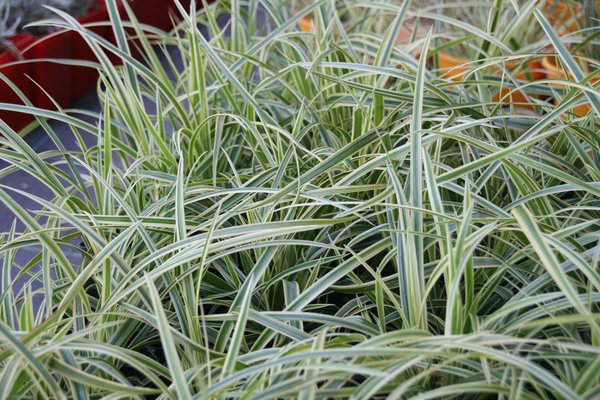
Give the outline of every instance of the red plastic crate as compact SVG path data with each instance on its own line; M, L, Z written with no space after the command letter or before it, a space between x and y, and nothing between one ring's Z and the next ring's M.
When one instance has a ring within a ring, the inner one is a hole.
M49 109L55 108L50 98L45 94L44 89L62 107L68 107L72 98L81 96L93 89L97 82L98 72L92 68L72 66L46 61L36 61L3 68L2 65L17 60L13 54L6 52L0 52L0 71L19 87L36 106ZM82 37L77 32L65 32L58 35L36 38L28 34L17 34L12 40L19 49L29 48L23 55L25 59L55 58L95 61L96 57ZM181 19L174 0L123 0L128 2L140 22L166 30L172 27L172 18ZM95 5L87 16L79 18L79 22L83 24L99 22L106 22L106 25L89 28L94 32L114 43L115 39L110 25L105 0L97 0ZM0 118L5 121L15 130L19 130L32 121L32 116L20 113L0 111ZM0 81L0 102L23 104L16 94L4 83ZM126 29L127 34L131 36L130 48L134 56L139 57L140 52L136 49L133 29ZM119 12L122 17L126 17L125 8L119 0ZM120 58L112 54L111 59L115 64L121 64ZM33 84L27 75L36 81L44 90ZM189 7L189 0L182 1L185 8ZM197 1L198 6L202 5L202 1Z
M8 51L0 52L0 72L3 74L21 90L25 94L27 98L31 98L32 92L32 81L26 76L33 76L32 71L31 64L27 63L4 67L1 66L18 60L18 56ZM4 111L0 111L0 119L2 120L14 130L18 131L27 125L33 120L33 116L28 114L15 112ZM0 102L14 104L24 104L17 94L2 80L0 80ZM17 34L10 39L18 50L23 50L33 42L34 38L28 34Z
M34 79L38 85L33 85L33 103L38 107L48 109L57 109L48 95L62 107L69 107L71 100L71 66L48 61L34 61L37 59L72 59L73 54L72 49L71 35L68 33L61 33L54 36L46 36L39 38L30 50L25 54L28 59L33 60L32 64Z
M148 24L163 30L168 31L173 27L172 21L179 21L184 20L175 3L175 0L148 0L145 4L146 9L145 11ZM179 0L185 10L189 10L190 0ZM199 9L202 5L202 1L200 0L196 1Z
M72 97L80 97L95 87L99 76L98 71L92 68L76 66L72 66ZM98 61L96 56L82 36L77 32L71 32L71 37L74 59L88 61ZM84 25L87 24L106 22L108 21L108 14L104 0L97 0L87 15L83 17L78 18L78 22ZM102 26L87 27L87 29L108 40L110 29L107 25Z
M144 5L143 13L142 14L143 18L142 23L164 30L168 29L168 18L164 18L168 15L168 9L165 8L165 1L157 0L147 0Z

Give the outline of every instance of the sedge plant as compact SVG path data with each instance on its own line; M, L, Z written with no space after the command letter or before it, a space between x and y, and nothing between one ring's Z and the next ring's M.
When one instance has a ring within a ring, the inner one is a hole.
M181 25L169 35L131 20L121 23L114 0L107 1L116 46L83 27L67 14L56 10L59 27L80 33L98 57L100 111L92 121L69 111L45 111L30 105L0 105L0 109L32 113L57 148L38 154L19 135L2 122L1 177L24 171L53 193L44 199L1 184L0 199L20 223L1 237L2 281L0 300L0 398L308 399L432 398L594 399L600 391L600 274L599 270L600 164L596 127L600 100L594 87L581 77L558 104L547 102L526 116L508 111L489 97L497 82L481 78L460 84L439 78L425 56L436 52L435 30L411 44L420 48L419 59L392 39L405 19L418 13L407 3L347 1L341 10L334 1L315 2L296 14L279 1L231 0L184 10ZM573 68L572 57L538 9L534 17L563 62ZM67 124L80 146L66 149L47 118ZM135 31L145 59L132 58L125 28ZM585 118L570 113L574 105L587 98L593 109ZM306 14L315 15L312 32L299 32L295 23ZM15 265L15 255L25 247L38 250L25 265ZM16 199L25 194L39 204L36 210L24 209ZM372 30L379 15L392 18L383 33ZM15 286L14 266L26 283L21 290ZM113 66L110 55L120 57L123 66ZM340 12L356 19L341 24ZM77 262L67 255L75 250L80 256Z

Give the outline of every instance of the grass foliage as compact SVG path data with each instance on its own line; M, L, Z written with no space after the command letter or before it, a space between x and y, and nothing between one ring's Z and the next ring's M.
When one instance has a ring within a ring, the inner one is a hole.
M574 40L558 36L534 2L496 2L526 13L495 30L493 24L473 25L457 19L452 37L477 50L471 71L460 83L438 78L436 56L448 37L436 29L406 45L395 45L395 38L405 18L441 18L402 2L321 1L297 13L278 0L222 0L188 14L177 31L169 35L134 23L124 31L113 0L108 2L118 47L86 30L64 12L54 24L80 31L100 58L102 111L92 123L78 114L2 104L0 109L32 112L57 148L39 154L2 122L2 177L23 170L54 194L51 201L2 185L0 199L25 226L2 235L2 293L0 297L0 398L320 399L331 398L591 399L600 397L600 273L599 269L600 165L597 127L600 101L597 83L577 66L580 55L569 52ZM556 55L578 81L548 80L530 83L516 79L505 63L542 57L542 52ZM19 269L25 288L15 291L10 273L17 251L34 246L40 251ZM45 118L66 122L79 143L78 149L66 149ZM508 40L536 23L545 34L523 49L513 50ZM528 108L492 100L502 88L526 90ZM125 33L139 35L145 62L132 59ZM298 18L313 15L313 32L297 31ZM24 210L17 200L23 194L38 202L39 210ZM593 105L587 117L570 112L581 101ZM184 67L177 71L177 57L165 51L168 45L179 48ZM116 54L124 60L124 67L113 67L107 54ZM66 252L80 251L82 263L74 263ZM150 43L168 56L162 65ZM83 134L95 135L94 146L85 145ZM381 17L389 20L384 29L375 29ZM225 28L216 22L231 14Z

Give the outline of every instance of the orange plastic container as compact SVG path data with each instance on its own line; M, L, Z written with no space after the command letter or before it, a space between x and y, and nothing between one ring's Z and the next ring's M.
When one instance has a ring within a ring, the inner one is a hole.
M568 79L564 70L557 65L556 61L556 57L552 56L548 56L541 59L542 67L546 70L546 74L549 79L575 80L570 73ZM586 98L586 102L577 106L572 109L573 113L579 116L585 116L590 112L591 106ZM562 85L558 83L551 83L550 85L554 87L561 87L565 89L566 85ZM597 76L592 79L592 83L600 81L600 76ZM555 99L555 104L558 104L558 99Z
M312 23L312 19L308 17L302 17L297 23L298 26L301 31L305 32L309 32L311 31Z
M521 68L518 70L514 71L514 78L521 81L536 81L545 78L546 75L540 59L535 59L525 63L525 68ZM509 103L518 104L518 108L524 108L530 110L534 107L524 104L519 104L520 103L526 103L528 100L524 91L511 89L503 86L500 91L493 96L492 100L497 102L498 101ZM512 70L518 67L519 62L515 60L516 61L510 61L506 63L506 69Z
M438 58L440 73L442 78L446 78L455 81L459 81L463 79L470 69L470 60L465 58L457 57L452 56L446 53L438 53Z

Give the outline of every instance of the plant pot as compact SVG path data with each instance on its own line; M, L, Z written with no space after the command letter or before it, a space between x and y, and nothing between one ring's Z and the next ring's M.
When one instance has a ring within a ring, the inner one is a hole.
M98 70L88 67L72 66L72 97L76 98L84 95L95 87L99 76ZM77 60L98 62L96 56L87 43L79 33L75 32L71 32L71 40L73 44L73 57ZM78 22L84 25L88 24L105 22L109 20L108 13L105 5L104 0L97 0L86 16L78 18ZM94 33L108 40L110 30L109 26L98 26L86 28Z
M18 55L7 50L0 52L0 72L4 75L22 91L27 98L31 98L33 82L26 76L32 76L32 64L26 63L4 67L2 65L18 61ZM2 120L14 130L18 131L33 121L33 116L23 113L4 111L0 111L0 119ZM12 104L24 104L18 95L2 80L0 80L0 102ZM35 40L33 36L22 33L14 36L10 39L13 45L20 51L26 48Z
M556 57L552 56L547 56L542 58L541 63L546 72L546 77L550 79L575 80L569 72L568 79L564 70L557 65ZM571 110L575 115L585 117L592 108L586 98L584 103L576 106ZM566 86L558 83L550 83L550 86L558 88L566 88ZM600 81L600 76L597 76L592 79L592 83ZM559 100L555 98L554 101L555 105L559 103Z

